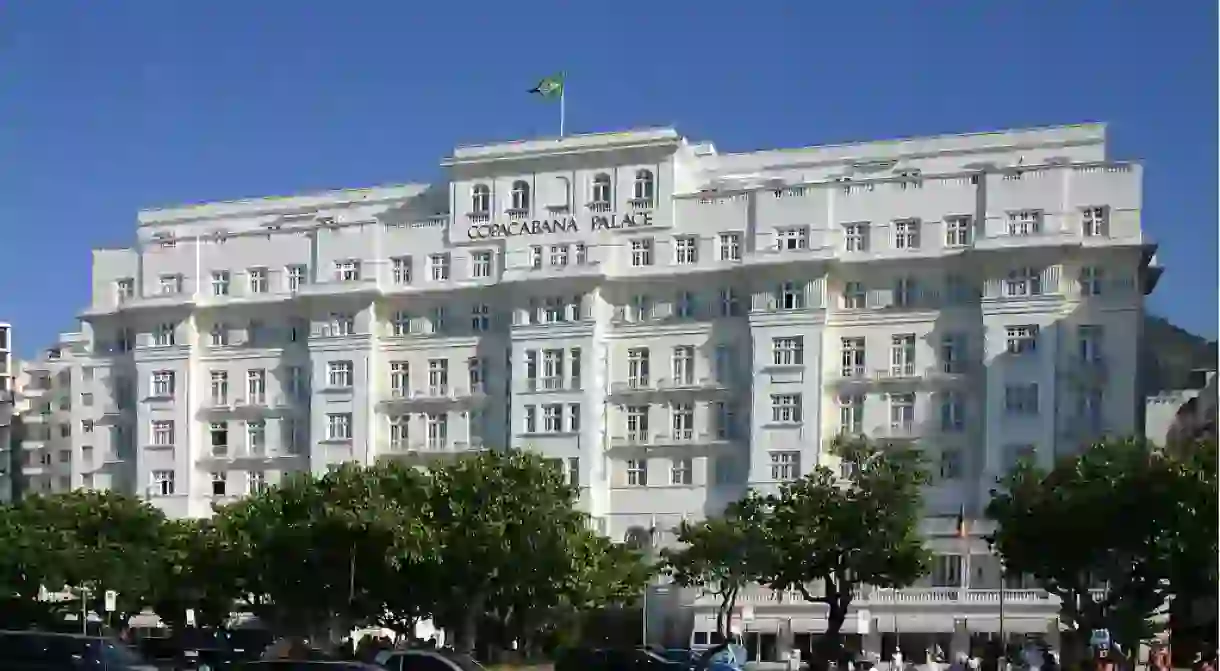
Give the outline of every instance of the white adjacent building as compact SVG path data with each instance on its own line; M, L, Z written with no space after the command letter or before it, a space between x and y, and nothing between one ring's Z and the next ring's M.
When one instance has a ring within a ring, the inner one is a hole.
M15 413L18 418L17 441L18 452L13 464L13 484L18 495L59 493L82 487L95 487L92 471L98 457L92 446L98 420L94 406L95 394L90 390L92 367L79 365L81 357L88 354L89 344L82 333L60 334L57 344L46 349L34 360L18 362L14 372L13 391Z
M996 628L999 575L974 524L970 540L952 537L959 509L978 517L997 475L1025 454L1047 463L1094 435L1143 431L1136 367L1145 295L1154 285L1153 247L1141 231L1141 167L1108 157L1104 126L1084 125L727 154L665 128L459 147L443 162L449 181L187 206L141 212L134 246L94 252L92 304L83 315L91 351L81 362L92 374L77 392L92 394L89 475L94 486L136 490L172 515L206 516L212 503L259 489L292 471L324 472L339 462L399 459L422 463L482 449L529 448L559 461L606 534L668 542L678 521L713 514L751 487L768 489L822 464L836 466L826 447L839 432L861 432L926 448L937 478L927 493L929 541L939 556L925 589L861 595L866 628L913 631ZM757 632L787 621L798 633L822 627L816 610L761 591L750 598ZM1041 595L1017 589L1009 606L1042 631L1055 609ZM711 628L696 602L696 630Z
M0 503L10 501L13 497L14 491L12 446L13 440L14 406L13 387L12 329L10 324L0 322Z

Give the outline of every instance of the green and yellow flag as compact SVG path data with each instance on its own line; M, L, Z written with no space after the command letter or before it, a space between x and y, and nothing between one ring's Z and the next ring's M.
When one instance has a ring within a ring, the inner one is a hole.
M550 76L541 79L535 87L529 90L529 93L533 93L549 99L554 98L562 98L564 91L564 76L562 73Z

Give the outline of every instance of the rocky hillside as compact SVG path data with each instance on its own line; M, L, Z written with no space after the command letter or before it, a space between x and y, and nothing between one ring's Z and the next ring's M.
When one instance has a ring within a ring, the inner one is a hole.
M1189 388L1203 385L1191 372L1200 369L1217 370L1217 343L1190 333L1159 317L1148 316L1144 323L1144 348L1142 364L1147 395L1167 390Z

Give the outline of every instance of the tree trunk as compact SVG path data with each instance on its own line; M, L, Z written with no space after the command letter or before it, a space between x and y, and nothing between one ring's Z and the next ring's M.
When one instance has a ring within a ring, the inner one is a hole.
M457 651L474 656L476 649L479 619L483 616L485 599L482 595L477 595L470 599L467 606L462 613L461 622L454 646Z

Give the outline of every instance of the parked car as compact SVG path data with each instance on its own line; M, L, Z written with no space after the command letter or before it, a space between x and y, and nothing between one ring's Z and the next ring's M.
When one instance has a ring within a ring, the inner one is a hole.
M555 664L555 671L685 671L690 667L688 662L670 660L650 650L644 649L578 649L569 650L561 655Z
M407 650L390 650L379 652L375 659L377 665L390 671L485 671L477 661L467 655L448 651L409 649Z
M360 662L344 661L312 660L258 660L260 661L247 662L237 667L241 671L382 671L381 667Z
M0 667L7 671L73 671L77 669L105 671L158 671L156 667L149 664L135 651L110 637L39 631L0 631Z

